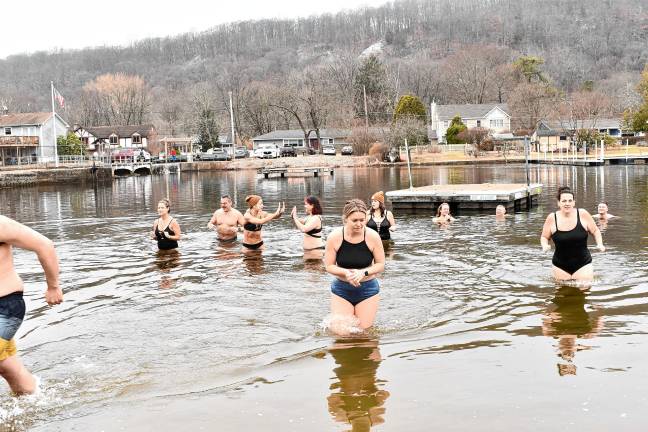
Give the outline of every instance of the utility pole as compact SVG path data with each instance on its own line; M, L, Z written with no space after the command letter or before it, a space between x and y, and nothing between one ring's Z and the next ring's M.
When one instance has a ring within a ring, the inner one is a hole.
M366 89L364 85L363 86L364 105L365 115L365 125L367 130L368 130L369 124L368 113L367 104Z
M235 136L234 117L233 110L232 93L233 92L229 91L229 95L230 115L231 129L232 147L233 155L234 157L235 147L235 141L236 143Z

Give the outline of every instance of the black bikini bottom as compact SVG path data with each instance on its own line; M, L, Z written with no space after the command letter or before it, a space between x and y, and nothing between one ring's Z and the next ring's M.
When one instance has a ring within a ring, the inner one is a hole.
M248 249L253 250L259 249L264 243L262 240L261 242L254 244L242 243L243 246Z

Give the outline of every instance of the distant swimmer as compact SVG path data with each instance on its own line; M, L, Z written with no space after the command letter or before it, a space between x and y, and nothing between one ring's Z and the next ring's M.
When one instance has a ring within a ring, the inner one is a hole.
M383 241L391 239L391 231L396 230L396 224L394 218L393 213L387 210L384 203L384 195L383 191L379 191L371 196L371 206L366 215L367 219L366 226L378 232L379 236Z
M597 214L593 215L594 219L598 219L601 221L608 221L609 219L617 217L617 216L608 213L608 206L607 202L602 202L598 204L597 209Z
M13 267L12 246L35 252L44 271L47 287L45 294L45 300L50 305L60 304L63 300L63 294L59 284L59 263L53 243L44 236L25 226L4 216L0 216L0 374L7 382L14 393L18 395L35 393L36 387L36 381L29 371L25 368L18 356L14 339L15 335L23 321L25 313L25 303L23 299L23 282Z
M176 249L178 246L178 241L181 237L181 231L178 222L170 216L170 201L167 199L163 199L158 202L157 210L159 217L153 224L153 229L151 233L151 239L156 240L160 250L167 250Z
M497 205L495 214L496 218L496 220L501 221L505 220L507 213L506 207L500 204L501 205Z
M549 241L553 240L555 249L552 261L554 278L558 280L593 280L593 275L592 257L587 247L587 241L590 233L594 236L599 251L605 251L601 233L591 215L584 209L577 209L573 193L569 187L560 187L557 195L559 211L551 213L547 216L540 239L543 251L550 251Z
M377 232L366 228L366 205L362 200L352 199L346 203L343 212L343 227L335 230L330 234L326 242L325 263L327 272L334 276L331 286L331 309L332 319L330 328L334 333L345 335L352 331L350 326L343 324L351 318L355 325L364 330L373 325L379 302L379 296L380 286L375 276L384 271L385 255L382 242Z
M273 213L268 213L263 211L263 201L261 197L257 195L248 195L245 200L249 207L244 216L244 236L242 245L249 250L255 250L259 249L263 246L263 242L261 232L264 224L281 216L285 210L285 204L279 203L277 210Z
M436 216L432 219L433 223L436 223L440 225L446 225L456 220L450 213L450 207L448 203L442 203L437 210Z
M304 251L315 251L320 250L320 260L321 258L321 252L325 247L322 237L322 214L323 212L320 200L314 196L309 196L304 199L304 209L306 213L306 218L298 218L296 206L291 210L291 216L297 228L304 234L303 239L303 245Z
M243 227L245 220L243 214L232 206L232 198L228 195L223 195L220 202L221 208L216 210L207 225L208 229L215 230L218 236L218 240L223 243L231 243L237 241L237 234L239 227Z

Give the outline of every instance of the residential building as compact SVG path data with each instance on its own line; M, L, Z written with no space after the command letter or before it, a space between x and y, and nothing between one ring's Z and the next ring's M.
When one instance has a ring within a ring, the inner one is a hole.
M142 148L146 149L151 153L156 153L160 152L157 132L155 128L152 124L146 124L144 125L110 126L75 127L75 132L82 142L86 145L89 152L102 151L107 150L111 151L126 148Z
M279 147L288 146L292 146L299 150L305 150L307 147L315 149L319 149L319 145L315 131L311 131L306 141L303 131L300 129L294 129L292 130L278 130L265 134L253 138L253 148L256 149L260 143L269 143L274 144ZM349 144L349 139L352 131L344 129L320 129L320 140L322 145L330 145L341 146Z
M60 136L66 136L69 126L59 115L48 112L38 112L34 113L17 113L0 115L0 165L18 165L41 162L54 162L56 138Z
M510 133L511 116L507 104L475 104L453 105L438 105L432 101L430 113L430 128L427 134L433 142L435 138L439 142L446 142L446 132L452 120L455 116L460 116L464 124L469 128L483 128L488 130L494 134Z
M570 148L573 136L576 130L593 130L597 131L601 134L617 138L628 135L633 137L634 133L623 132L620 119L604 119L570 120L544 120L540 121L532 137L533 142L535 142L537 147L537 151L543 152L548 151L565 151Z

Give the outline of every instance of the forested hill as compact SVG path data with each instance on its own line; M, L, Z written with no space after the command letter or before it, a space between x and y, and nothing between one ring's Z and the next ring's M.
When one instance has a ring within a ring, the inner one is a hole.
M638 73L648 60L648 8L646 0L402 0L371 8L367 8L294 20L259 20L220 25L208 31L169 37L140 40L127 47L105 47L11 56L0 61L0 98L10 102L14 111L46 109L48 105L50 80L71 101L78 99L85 83L104 73L123 72L141 76L157 95L181 91L197 83L221 80L235 71L236 80L264 82L338 58L355 58L368 47L382 41L380 54L387 67L399 65L400 90L408 90L408 81L414 79L406 71L433 67L463 47L478 44L505 47L518 54L542 57L545 61L543 69L557 87L567 91L577 88L587 81L599 82ZM453 103L453 96L440 94L436 99Z

